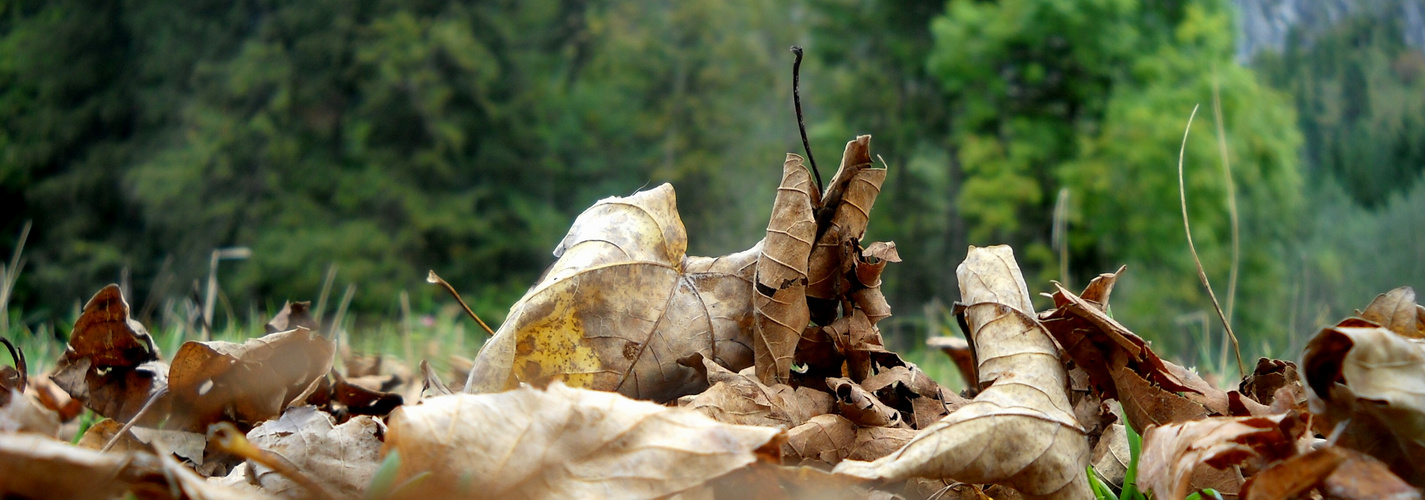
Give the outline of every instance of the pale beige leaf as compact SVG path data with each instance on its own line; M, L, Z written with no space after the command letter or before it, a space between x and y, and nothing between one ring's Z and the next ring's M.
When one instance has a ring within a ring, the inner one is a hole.
M385 449L398 451L402 458L397 484L427 470L432 476L414 486L406 498L654 498L683 491L756 461L755 450L769 444L781 432L776 429L722 424L694 411L632 400L619 394L571 388L555 381L543 390L527 387L496 394L438 396L425 399L420 405L402 407L390 416Z
M230 421L254 425L278 416L284 407L304 394L313 384L329 372L335 351L335 342L301 326L293 330L275 333L248 340L240 344L220 341L202 342L186 341L174 357L168 376L172 416L169 427L206 433L208 425L220 421Z
M666 184L626 197L613 197L601 200L578 217L554 253L559 258L511 309L507 319L480 351L468 376L465 392L486 393L515 388L521 381L539 385L558 378L571 386L618 392L637 398L665 401L706 389L706 381L694 369L678 365L675 361L696 352L736 370L752 365L752 312L753 278L759 247L719 258L686 257L687 235L677 212L674 188Z
M324 490L346 497L354 498L363 495L382 459L380 451L382 443L377 436L384 433L383 424L369 416L358 416L334 427L332 417L312 406L300 406L288 409L280 418L265 422L247 433L248 440L259 448L279 455L296 467L298 471L322 486ZM304 498L308 493L306 489L282 475L264 466L249 463L248 470L256 483L271 494L291 498Z
M1416 303L1416 295L1414 289L1408 286L1403 286L1377 296L1361 314L1362 318L1375 323L1402 336L1409 338L1425 338L1425 308Z
M1131 460L1125 425L1118 423L1113 423L1104 431L1092 453L1092 463L1095 471L1110 484L1121 487Z
M966 260L957 270L963 300L971 305L964 311L979 358L980 383L990 385L973 400L920 433L902 449L872 463L846 461L837 466L836 472L870 478L899 479L911 477L947 478L970 483L999 483L1011 486L1027 496L1080 499L1093 498L1084 473L1091 453L1083 430L1076 421L1066 393L1067 375L1059 359L1057 346L1032 315L1032 304L1021 274L1009 247L971 248Z
M1142 452L1139 463L1138 481L1142 489L1152 491L1159 499L1180 499L1194 491L1193 476L1201 464L1221 469L1235 465L1251 457L1267 455L1273 450L1291 450L1292 439L1279 428L1284 415L1269 417L1215 417L1163 426L1149 427L1143 436Z
M831 412L833 399L829 394L804 387L795 389L783 384L768 386L764 384L751 372L745 369L740 373L733 373L708 359L701 359L708 371L709 389L693 397L684 407L700 412L720 422L742 425L756 425L789 429L800 425L813 416Z
M207 483L192 471L169 456L159 457L144 452L102 453L29 433L0 433L0 496L27 498L117 498L126 494L139 498L156 498L257 499L274 498L258 492L243 493L218 485Z
M1306 378L1310 411L1318 417L1317 432L1331 434L1337 425L1345 423L1338 444L1368 453L1388 464L1393 472L1417 487L1425 486L1425 344L1361 320L1349 319L1336 326L1324 329L1309 342L1304 351L1302 369Z

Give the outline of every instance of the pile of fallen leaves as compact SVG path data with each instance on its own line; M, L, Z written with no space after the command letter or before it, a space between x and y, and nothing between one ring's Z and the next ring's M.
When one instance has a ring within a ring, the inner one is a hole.
M890 315L879 277L887 264L899 261L894 243L862 242L886 169L871 163L868 135L848 143L838 171L823 191L797 155L787 155L765 238L747 251L716 258L686 256L687 239L670 185L601 201L581 214L554 253L559 258L518 303L459 379L448 384L424 362L417 376L394 361L344 354L303 303L289 303L267 326L267 335L241 343L188 341L166 359L113 284L90 299L54 372L30 378L22 354L8 344L16 366L0 371L0 495L37 498L422 498L989 498L1141 498L1140 489L1162 499L1199 495L1256 498L1418 498L1425 474L1425 312L1407 287L1380 296L1359 315L1315 335L1298 363L1263 358L1235 390L1223 391L1155 353L1146 342L1106 313L1117 273L1100 275L1080 295L1054 284L1052 310L1037 311L1010 247L971 248L957 272L962 299L955 309L966 338L939 339L971 385L959 394L941 386L885 346L876 324ZM73 434L85 407L101 417L68 442L56 438ZM346 373L332 368L339 354Z

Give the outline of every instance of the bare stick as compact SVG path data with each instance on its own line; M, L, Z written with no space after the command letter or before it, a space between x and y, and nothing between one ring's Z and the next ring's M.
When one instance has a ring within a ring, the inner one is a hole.
M455 289L448 283L431 270L428 275L427 281L432 284L436 284L445 288L458 302L471 318L477 322L487 334L493 336L494 332L488 325L479 318L463 300Z
M1187 138L1198 107L1195 105L1186 127L1180 151L1178 166L1178 180L1180 195L1180 202L1186 234L1190 251L1193 257L1199 278L1207 292L1216 311L1224 326L1228 336L1233 345L1240 374L1245 374L1245 366L1241 358L1239 343L1211 287L1193 243L1191 234L1186 202L1183 169L1183 161Z
M244 434L229 422L221 422L210 427L209 434L211 442L224 451L255 462L272 469L306 489L310 497L325 500L335 499L335 496L313 480L301 473L292 463L280 456L259 448L246 439Z
M106 452L110 450L122 436L130 430L153 407L157 401L167 395L169 391L166 386L153 393L137 413L126 422L114 436L110 438L100 450L102 452Z
M1231 232L1231 239L1232 249L1225 310L1228 321L1233 320L1234 314L1235 293L1237 286L1239 269L1240 241L1239 218L1235 194L1235 185L1232 178L1219 92L1219 85L1214 67L1213 89L1213 104L1219 147L1227 193L1227 202Z
M803 55L803 49L798 46L792 46L790 49L795 56L793 68L793 93L796 116L800 134L804 147L812 172L817 184L819 192L824 192L824 186L811 150L809 146L809 142L804 122L803 114L799 92L799 70Z

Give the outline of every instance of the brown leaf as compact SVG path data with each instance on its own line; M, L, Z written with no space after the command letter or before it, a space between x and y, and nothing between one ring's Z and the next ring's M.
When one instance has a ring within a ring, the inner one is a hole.
M1306 391L1302 384L1295 362L1265 358L1260 358L1252 374L1244 378L1239 385L1239 389L1242 394L1263 405L1270 406L1274 405L1275 396L1279 390L1284 388L1288 390L1292 401L1284 401L1288 408L1306 403Z
M239 344L221 341L201 342L190 341L183 344L174 358L169 375L169 382L173 419L169 423L169 427L203 432L211 422L229 421L250 425L278 416L286 405L293 402L330 370L335 348L332 341L302 327L293 330L271 334Z
M891 309L884 296L882 288L881 274L888 263L901 261L894 242L874 242L858 254L851 274L852 278L850 297L855 306L865 312L869 320L874 324L891 315Z
M0 433L0 496L26 498L114 498L128 494L140 498L262 499L271 497L258 493L243 494L220 486L207 484L188 468L167 457L159 458L147 453L101 453L33 434Z
M846 378L829 378L826 382L828 386L834 392L839 413L858 425L870 427L904 427L905 423L898 411L884 404L881 400L870 393L857 384Z
M1104 312L1113 285L1122 270L1096 277L1085 290L1085 298L1076 295L1056 283L1056 292L1052 295L1057 308L1040 316L1046 328L1063 347L1075 364L1087 371L1092 386L1099 390L1104 398L1117 399L1123 403L1125 414L1136 426L1161 425L1214 415L1229 414L1227 395L1189 370L1158 357L1143 340Z
M892 454L903 448L919 435L915 430L902 427L863 427L857 429L856 442L847 456L847 460L866 462L874 461Z
M756 293L754 301L755 326L753 338L757 377L765 384L788 383L795 349L810 320L810 313L806 301L807 261L817 229L813 214L813 186L811 176L798 155L788 154L783 167L783 175L773 207L772 215L756 266Z
M320 332L321 330L315 319L310 316L310 302L293 302L289 301L284 304L283 309L264 326L266 334L270 334L292 330L301 327L314 332Z
M768 386L761 383L756 376L746 370L741 373L734 373L709 360L698 357L706 366L710 388L692 398L685 407L702 413L718 421L730 424L790 428L800 425L812 417L830 412L833 399L829 394L803 387L795 389L783 384Z
M1364 319L1375 323L1404 337L1411 338L1425 338L1425 306L1416 304L1416 295L1412 287L1403 286L1377 296L1359 316Z
M1293 450L1291 437L1284 434L1280 427L1284 415L1269 417L1215 417L1148 428L1144 435L1138 473L1139 485L1163 499L1180 499L1196 489L1210 486L1222 488L1222 485L1195 484L1192 480L1199 464L1206 464L1217 469L1224 469L1240 463L1249 458L1259 456L1274 458L1283 456ZM1222 493L1234 493L1238 490L1231 487Z
M1125 425L1116 423L1110 425L1104 432L1092 453L1092 462L1094 469L1106 481L1114 486L1121 487L1125 478L1127 470L1131 462L1130 450Z
M62 422L68 422L83 412L84 406L82 402L72 398L69 394L52 382L48 375L42 375L29 380L30 385L39 401L45 407L56 412Z
M845 461L835 471L860 477L892 479L912 477L947 478L974 483L999 483L1008 485L1030 497L1093 498L1084 473L1090 452L1084 431L1075 420L1065 390L1068 380L1054 341L1032 315L1032 303L1011 249L1005 245L986 248L971 247L965 262L957 269L963 302L970 304L964 311L978 355L980 383L988 386L975 399L915 436L905 447L872 463Z
M962 379L966 381L967 385L974 385L970 381L978 381L973 351L967 340L957 337L945 336L929 337L926 341L928 347L940 350L950 358L961 375Z
M1341 448L1329 446L1276 463L1247 479L1243 486L1243 497L1248 500L1296 498L1316 487L1342 463L1347 459Z
M893 498L883 492L883 487L872 491L866 481L832 474L816 467L788 467L765 463L757 463L715 480L710 486L714 491L713 498L742 500L767 498L772 499L787 498L829 500L843 499L848 500L861 500L871 498Z
M787 431L787 440L782 445L783 463L790 465L806 464L808 461L834 465L847 458L857 446L857 428L855 424L840 415L827 414L813 417L802 424Z
M346 498L358 498L364 493L381 461L381 440L377 437L383 433L382 424L368 416L354 418L340 425L335 425L331 416L311 406L297 406L289 409L278 419L265 422L247 433L247 439L261 449L281 456L307 477L320 485L324 490ZM286 477L262 465L248 462L232 471L230 475L242 475L246 481L260 485L262 489L275 495L287 497L302 497L308 493L304 488Z
M6 405L9 401L11 391L25 392L28 376L25 357L22 351L18 349L6 338L0 336L0 343L4 344L12 358L13 366L0 366L0 406Z
M52 437L56 437L60 429L60 418L55 412L44 407L35 397L21 393L13 389L9 389L4 392L10 397L8 402L0 406L0 432L25 432Z
M677 365L676 360L696 352L736 370L752 365L753 276L759 248L717 258L686 257L687 236L676 210L674 188L667 184L629 196L603 199L580 215L554 253L559 258L511 310L506 321L480 351L464 390L482 394L515 388L520 382L540 384L559 378L571 386L618 392L639 398L667 401L706 389L706 381L693 369Z
M1401 500L1421 498L1421 492L1393 474L1385 464L1371 456L1346 448L1332 447L1347 458L1324 481L1321 490L1328 498L1347 500L1384 499Z
M1337 444L1369 453L1387 463L1393 472L1417 487L1425 486L1425 345L1365 321L1349 319L1336 326L1324 329L1307 344L1303 356L1303 367L1307 384L1311 412L1317 416L1317 432L1331 434L1337 425L1346 425Z
M684 491L756 461L755 450L771 443L780 433L777 429L722 424L693 411L631 400L619 394L570 388L556 381L543 390L527 387L495 394L440 396L425 399L421 405L402 407L390 416L385 449L400 452L402 460L396 484L428 470L432 475L407 491L406 498L587 498L616 495L628 498L652 498Z
M863 135L847 143L840 166L829 184L818 206L816 218L818 231L809 259L807 271L809 280L807 294L812 311L812 320L824 326L835 319L839 296L849 291L845 273L853 263L843 258L849 243L859 242L866 230L870 212L886 176L886 168L873 168L869 152L870 135Z
M122 421L130 421L152 395L167 387L168 366L161 361L160 353L145 328L130 317L130 309L118 286L112 284L105 287L89 300L71 332L70 341L51 378L56 385L100 415ZM154 424L161 416L151 412L145 422Z

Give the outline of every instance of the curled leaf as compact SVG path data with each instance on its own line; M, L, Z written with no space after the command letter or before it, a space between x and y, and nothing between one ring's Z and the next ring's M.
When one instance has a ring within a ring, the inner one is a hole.
M51 378L56 385L100 415L122 421L131 420L151 397L166 388L168 380L168 365L161 361L160 354L150 335L141 324L130 317L130 309L118 286L111 284L98 291L86 304L72 331L68 345ZM161 415L151 414L146 420L156 422Z
M253 425L279 415L284 407L295 400L330 370L335 347L333 342L303 327L297 329L252 339L240 344L219 341L205 342L185 342L174 357L169 376L169 388L172 401L172 412L177 421L170 426L205 432L209 424L224 420Z
M1285 415L1269 417L1217 417L1150 428L1144 433L1142 455L1139 461L1138 480L1140 485L1150 490L1159 498L1182 498L1197 488L1219 485L1195 484L1191 480L1199 465L1204 464L1217 469L1228 468L1256 455L1271 458L1283 457L1293 452L1292 439L1279 428ZM1229 493L1237 492L1234 487Z
M807 270L809 282L807 290L813 321L821 325L829 324L836 317L837 297L850 290L845 274L857 258L854 249L866 231L869 215L886 176L886 168L873 168L869 151L870 135L863 135L847 143L840 166L822 196L816 212L817 234L809 257Z
M1337 425L1344 425L1338 445L1369 453L1387 463L1393 472L1417 487L1425 486L1425 344L1361 320L1349 319L1336 326L1324 329L1308 342L1303 355L1302 365L1307 385L1311 412L1318 417L1317 431L1325 435L1332 433Z
M1364 319L1373 322L1406 338L1425 338L1425 307L1416 303L1416 295L1412 287L1403 286L1377 296L1360 315Z
M836 472L866 478L901 479L910 477L947 478L970 483L1002 483L1030 497L1093 498L1084 472L1090 453L1087 438L1073 415L1065 389L1068 380L1053 340L1033 316L1028 291L1009 246L982 248L971 247L965 262L957 269L962 299L970 304L964 312L978 354L980 383L988 386L973 400L916 435L908 444L892 454L870 463L846 461L836 467Z
M402 457L397 483L428 470L432 476L409 489L406 498L591 498L596 497L655 498L692 488L758 460L754 451L772 442L780 431L768 428L722 424L693 411L632 400L618 394L572 388L554 381L544 390L527 387L495 394L439 396L425 399L421 405L403 407L391 415L386 441L387 450L398 451Z
M811 316L806 301L807 261L817 229L813 214L813 187L810 175L797 155L788 154L783 169L783 175L756 267L756 278L754 348L757 376L764 384L788 383L794 353Z

